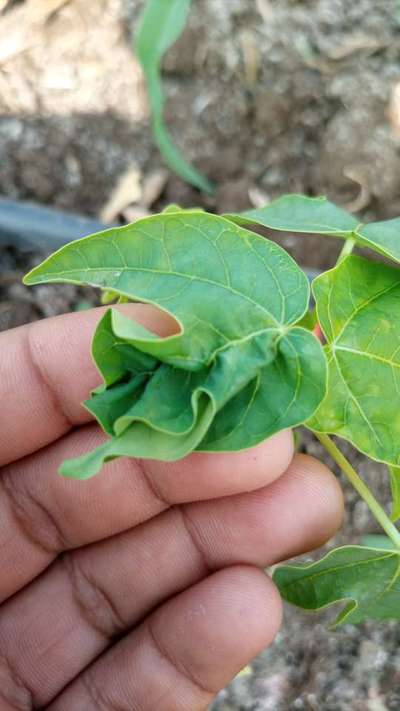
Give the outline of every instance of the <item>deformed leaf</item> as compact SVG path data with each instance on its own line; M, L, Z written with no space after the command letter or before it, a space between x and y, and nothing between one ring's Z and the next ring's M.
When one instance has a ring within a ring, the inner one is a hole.
M305 275L282 248L222 218L199 211L182 211L157 215L74 242L60 250L27 275L25 284L59 281L98 286L129 298L155 304L175 317L181 331L167 338L158 337L116 310L109 310L99 324L93 343L93 355L105 382L86 404L112 439L94 452L78 460L63 464L63 473L81 478L95 474L103 462L122 455L172 460L182 457L194 449L209 451L227 451L250 447L276 432L307 420L322 400L326 385L326 364L321 345L311 333L296 325L308 308L309 286Z
M317 431L334 433L350 441L362 452L375 459L397 466L400 460L400 270L356 256L349 256L333 269L318 277L313 284L313 289L319 322L327 341L325 349L328 359L328 393L318 410L307 425Z
M393 619L400 619L400 551L358 546L346 546L332 551L319 561L305 565L285 565L278 568L272 576L284 599L292 604L307 610L319 610L339 602L347 603L335 622L335 625L350 623L356 624L368 619L384 620Z
M152 125L154 138L168 166L186 181L206 192L213 192L213 187L210 181L189 165L171 139L165 126L163 118L164 99L160 76L160 65L164 54L167 50L179 37L185 26L190 7L191 0L147 0L136 39L135 49L146 79L152 118Z
M238 224L258 224L275 230L332 235L346 238L350 236L359 224L358 220L345 211L335 205L322 196L314 198L295 194L289 194L276 199L264 207L246 211L240 214L225 216Z

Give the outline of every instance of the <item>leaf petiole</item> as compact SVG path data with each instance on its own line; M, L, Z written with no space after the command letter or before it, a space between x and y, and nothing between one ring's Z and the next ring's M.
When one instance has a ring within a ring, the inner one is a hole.
M342 262L345 258L351 254L353 250L356 245L356 239L353 237L348 237L345 241L345 242L340 253L339 254L336 264L338 264Z
M336 445L327 434L314 432L315 435L333 459L337 464L355 489L366 503L373 515L397 549L400 549L400 533L389 518L368 487L363 481Z

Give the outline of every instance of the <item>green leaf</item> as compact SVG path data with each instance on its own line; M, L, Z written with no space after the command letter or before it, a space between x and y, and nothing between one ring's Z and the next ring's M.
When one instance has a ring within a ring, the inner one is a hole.
M389 466L390 481L392 497L392 508L391 521L396 522L400 517L400 467L393 466Z
M355 236L359 243L400 263L400 218L396 218L391 220L372 223L361 225L357 228Z
M24 283L33 284L59 281L97 286L132 299L153 303L174 316L181 331L167 338L160 338L115 310L109 311L99 324L93 344L93 355L105 382L86 404L112 439L95 452L76 462L64 464L63 473L81 478L94 475L104 461L123 455L173 460L182 457L194 449L205 451L231 451L253 446L279 430L299 424L309 418L324 397L326 382L326 364L321 345L311 333L295 325L305 313L309 299L309 285L305 275L281 247L222 218L198 210L157 215L74 242L55 253L27 275Z
M363 546L370 548L380 549L387 550L395 550L393 542L389 537L381 534L367 534L362 537L361 542Z
M227 215L226 217L238 224L258 224L275 230L332 235L346 238L350 236L360 223L355 218L329 201L323 196L313 198L295 194L289 194L276 199L263 208L249 210L237 215Z
M277 230L312 234L313 233L344 238L353 237L359 246L367 247L400 263L400 218L367 224L360 223L357 219L322 196L314 198L295 194L289 194L276 199L264 207L246 211L240 214L225 215L237 224L245 225L254 224Z
M360 450L372 458L397 466L400 458L400 270L355 256L349 256L335 268L317 278L313 285L319 322L327 341L325 348L328 360L328 393L317 412L307 424L310 428L322 432L334 433L350 441Z
M400 618L400 551L369 548L358 546L346 546L332 551L319 561L305 565L286 565L278 568L272 576L284 599L292 604L307 610L319 610L339 602L347 603L335 622L335 625L350 623L356 624L368 619L387 620Z
M315 309L311 310L308 310L302 318L297 325L302 327L308 330L313 331L318 323L316 311Z
M168 166L186 181L204 191L209 193L213 192L213 186L209 180L189 165L172 141L165 126L163 118L164 99L160 76L160 68L162 57L168 49L179 37L185 26L190 7L190 0L148 0L142 15L135 45L136 52L143 69L146 80L152 117L152 124L154 139Z
M204 208L199 207L183 208L180 206L176 204L169 204L171 205L167 205L162 211L162 214L183 213L190 213L194 212L196 213L200 212L204 212Z

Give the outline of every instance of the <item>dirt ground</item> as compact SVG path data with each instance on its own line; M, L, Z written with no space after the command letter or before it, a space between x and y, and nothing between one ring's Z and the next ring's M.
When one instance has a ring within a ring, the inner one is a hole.
M40 203L92 216L102 215L119 180L129 170L139 186L128 209L119 209L121 219L177 201L183 206L202 205L212 211L240 210L263 203L284 192L322 193L366 219L400 216L400 5L399 1L341 0L194 0L187 29L164 61L167 123L186 157L218 184L214 196L203 196L171 174L163 172L160 157L152 142L143 78L132 51L131 38L144 0L38 0L0 1L0 145L0 195ZM333 633L325 627L332 613L310 616L287 607L284 626L274 645L255 660L250 669L219 694L212 711L398 711L400 707L400 626L395 623L345 626ZM94 292L67 286L27 289L20 284L21 275L39 256L21 253L13 245L0 251L0 329L6 329L28 321L96 303ZM323 268L332 264L338 249L334 241L290 236L277 238L306 266ZM363 533L376 531L364 504L345 486L347 505L346 521L334 544L358 540ZM350 457L384 503L390 500L385 474L379 466L366 461L344 446ZM317 443L306 434L302 448L327 460ZM145 202L140 184L152 194Z

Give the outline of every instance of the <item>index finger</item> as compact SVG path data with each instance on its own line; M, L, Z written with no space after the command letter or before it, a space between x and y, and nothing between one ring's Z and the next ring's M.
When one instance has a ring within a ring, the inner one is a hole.
M101 381L90 354L90 346L95 327L104 312L104 307L82 312L74 313L36 322L0 334L0 401L2 405L0 412L0 467L35 451L59 438L72 428L90 421L93 416L80 404ZM162 336L168 335L176 330L175 321L151 306L140 304L129 304L119 307L140 323Z

